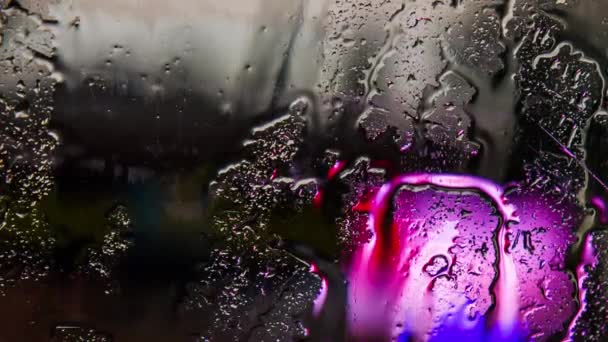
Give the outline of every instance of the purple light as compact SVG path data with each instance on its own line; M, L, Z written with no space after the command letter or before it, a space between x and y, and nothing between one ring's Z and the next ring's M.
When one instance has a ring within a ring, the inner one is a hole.
M347 278L347 330L352 340L442 341L453 340L484 341L541 341L563 332L564 326L569 325L567 340L572 340L575 326L585 307L586 290L583 285L589 268L597 264L589 236L581 250L581 261L576 270L579 307L572 294L577 292L565 264L567 254L577 240L576 231L584 219L579 207L539 190L524 188L513 181L504 186L479 177L467 175L417 173L401 175L380 186L372 186L362 193L351 211L364 219L349 220L349 230L370 232L370 241L363 241L343 265ZM330 290L326 279L322 278L322 287L314 306L314 315L318 316ZM602 208L603 201L596 200L591 202L597 208L600 221L605 213ZM332 178L340 174L345 164L337 162L331 173Z
M598 216L598 219L601 224L607 224L608 222L608 215L606 203L603 198L602 198L598 196L594 196L591 200L591 204L596 208Z
M319 274L321 278L321 288L318 295L315 299L313 303L313 314L316 318L319 316L327 298L328 285L326 279L318 270L317 266L313 263L310 270L311 273Z
M578 284L579 308L572 294L577 292L565 265L567 253L577 239L575 233L583 219L578 208L538 190L518 188L516 182L503 186L482 178L467 175L418 173L401 175L384 184L363 193L351 210L368 219L350 221L354 230L367 229L371 234L369 241L361 243L344 266L348 280L347 307L348 334L354 340L444 341L451 340L490 341L542 341L563 330L564 326L570 324L570 336L580 314L584 311L586 267L593 267L596 262L588 239L582 252L581 265L575 270ZM322 290L315 303L315 316L319 312L330 290L324 278Z
M408 174L397 177L379 189L370 204L368 228L373 234L372 238L355 253L349 272L350 287L349 292L350 330L355 336L368 335L385 338L396 335L399 320L405 317L405 324L425 316L421 308L434 308L438 299L432 294L438 278L429 279L418 276L421 261L425 262L435 255L450 256L450 249L455 247L455 241L459 235L457 220L447 220L437 226L434 234L421 239L410 235L416 231L421 221L405 217L388 222L388 218L393 202L393 198L404 185L430 185L448 189L471 190L479 191L491 200L501 214L501 220L496 229L499 246L497 255L499 270L494 288L494 294L497 300L494 316L498 329L505 334L513 330L518 320L518 298L515 290L518 282L514 264L508 250L509 243L507 238L508 222L518 222L514 206L507 203L502 186L481 178L472 176L442 174ZM431 316L412 332L420 335L432 326ZM486 282L491 283L491 278L487 277ZM448 280L454 276L447 274ZM420 293L424 288L426 292Z
M453 313L448 314L443 318L441 326L429 335L429 342L442 342L465 341L494 342L512 342L523 341L522 335L517 328L507 332L499 330L496 325L487 330L487 323L484 315L475 315L473 318L466 314L465 310L467 306L475 303L468 302Z

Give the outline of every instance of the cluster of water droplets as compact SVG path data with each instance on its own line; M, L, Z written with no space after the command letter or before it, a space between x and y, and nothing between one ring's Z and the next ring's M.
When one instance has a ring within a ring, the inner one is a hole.
M219 172L217 178L210 184L212 195L211 213L212 227L211 237L220 238L217 248L212 251L210 263L201 266L202 279L188 285L188 295L184 303L186 309L214 307L215 316L212 324L204 335L214 339L220 338L238 340L245 338L260 340L270 336L287 339L306 336L304 326L292 318L305 315L319 288L319 278L309 273L309 264L283 248L283 234L289 234L290 215L299 215L311 206L317 187L316 179L301 179L294 173L295 159L303 143L307 112L311 104L309 99L301 97L291 104L286 114L252 131L250 139L243 142L244 159L228 166ZM286 220L277 219L277 214Z
M52 263L50 256L56 240L49 228L39 204L51 190L53 184L52 173L52 153L58 143L58 136L49 129L49 122L53 108L53 92L57 80L53 73L53 66L50 61L55 51L51 42L52 34L40 21L16 7L0 12L2 35L2 45L0 49L0 66L3 71L3 81L0 91L0 201L1 252L2 266L0 287L4 288L22 280L38 280L47 276Z
M50 338L50 342L109 342L113 341L111 335L99 331L94 328L76 325L59 325L53 328Z

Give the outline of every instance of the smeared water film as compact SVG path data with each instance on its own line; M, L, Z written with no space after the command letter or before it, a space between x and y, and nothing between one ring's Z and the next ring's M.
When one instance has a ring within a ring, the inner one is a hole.
M145 0L0 0L0 341L432 341L607 341L608 331L608 112L606 108L608 61L608 4L598 0L223 0Z

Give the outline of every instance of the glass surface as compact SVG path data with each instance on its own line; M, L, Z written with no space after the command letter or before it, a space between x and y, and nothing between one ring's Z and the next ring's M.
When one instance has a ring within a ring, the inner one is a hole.
M600 0L185 0L0 0L0 341L606 341L608 334L608 123L605 76L608 71L608 2Z

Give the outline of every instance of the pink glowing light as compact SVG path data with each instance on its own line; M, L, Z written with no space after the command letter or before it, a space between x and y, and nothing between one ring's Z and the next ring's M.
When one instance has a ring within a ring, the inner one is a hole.
M346 164L346 160L337 160L332 167L328 170L327 181L330 181L336 177L345 168ZM324 192L324 188L319 188L315 194L313 200L313 204L315 208L321 208L323 202Z
M607 224L608 222L608 215L606 203L603 198L602 198L598 196L594 196L591 200L591 204L596 208L598 216L598 219L601 224Z
M409 270L412 265L413 260L432 255L448 255L447 251L454 246L454 240L458 234L455 222L445 222L439 233L430 243L408 244L408 231L417 227L412 226L421 222L410 222L409 229L402 229L389 219L394 196L405 185L421 186L428 185L449 189L468 190L477 190L489 198L499 211L502 219L497 229L498 241L498 278L494 287L494 294L497 299L493 320L505 334L511 332L518 320L517 275L512 257L509 252L509 242L507 236L509 223L518 221L514 206L506 202L503 187L492 182L478 177L463 175L418 173L399 176L379 189L369 204L369 213L368 228L373 234L372 238L356 252L349 272L350 286L349 293L350 331L357 336L371 336L375 338L384 339L395 335L394 327L397 320L408 314L404 308L408 305L424 307L430 305L431 298L422 294L417 296L417 303L402 303L403 294L420 288L421 279L409 276Z
M575 317L569 324L573 327L583 311L586 293L582 286L585 279L585 267L592 267L596 263L587 240L581 264L577 271L580 306L577 310L575 301L565 300L573 293L575 288L565 267L566 253L576 239L575 230L581 223L582 217L573 205L562 202L548 194L513 183L502 186L486 179L467 175L417 173L401 175L382 185L367 187L353 203L351 210L356 220L352 221L353 229L367 229L372 237L357 248L344 265L347 278L347 329L351 339L382 341L396 338L400 341L411 337L426 341L447 341L449 336L477 336L484 341L518 341L522 339L541 340L561 331L570 318ZM318 315L332 287L322 278L322 288L315 303L314 314ZM440 331L450 317L457 317L462 321L444 332ZM595 205L601 220L601 203L596 201Z
M346 161L342 160L337 160L334 165L329 169L327 178L330 180L334 178L343 170L346 165Z
M313 303L313 315L317 318L320 314L326 301L327 297L328 286L326 278L322 275L320 273L317 266L313 263L311 265L310 272L317 274L321 277L321 287L318 294Z

